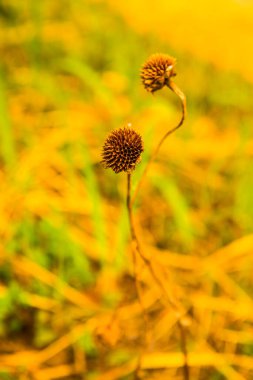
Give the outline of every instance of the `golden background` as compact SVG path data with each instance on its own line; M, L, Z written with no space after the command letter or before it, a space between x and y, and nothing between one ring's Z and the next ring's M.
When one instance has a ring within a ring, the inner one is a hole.
M179 316L167 301L147 267L139 259L137 266L143 304L143 309L136 294L128 219L125 205L126 189L126 175L103 169L100 163L102 145L110 132L129 123L143 136L145 151L132 179L135 188L154 147L166 131L177 124L180 118L180 101L166 87L152 96L143 89L139 75L141 66L150 54L161 52L177 58L175 81L187 96L187 115L184 125L164 143L144 182L134 208L134 214L139 238L143 249L173 299L177 299L186 312L183 318L191 379L232 380L250 380L253 376L253 302L252 298L253 240L252 228L253 200L252 138L253 74L253 3L249 1L133 1L98 0L24 1L4 0L0 6L0 237L0 378L6 380L97 379L184 379L182 368L184 361L177 324Z

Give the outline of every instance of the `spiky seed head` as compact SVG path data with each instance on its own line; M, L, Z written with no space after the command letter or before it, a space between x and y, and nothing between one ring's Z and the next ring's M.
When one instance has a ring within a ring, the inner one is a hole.
M169 84L170 78L176 75L174 68L176 62L175 58L165 54L152 54L144 64L141 69L141 78L144 86L146 90L152 93L160 89Z
M143 143L142 138L133 128L128 127L126 128L120 128L111 132L107 138L104 144L102 152L102 163L105 168L110 168L116 173L122 172L122 171L130 173L134 170L136 165L140 162L140 157L143 150Z

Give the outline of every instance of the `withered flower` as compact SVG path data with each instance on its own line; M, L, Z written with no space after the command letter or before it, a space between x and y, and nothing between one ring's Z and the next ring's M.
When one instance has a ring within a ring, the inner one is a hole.
M110 168L116 173L122 172L122 171L130 173L134 170L136 165L140 162L140 157L143 150L143 143L142 138L136 131L129 127L125 128L120 128L111 132L107 138L104 144L102 152L102 163L105 168Z
M165 54L153 54L147 60L142 67L141 72L141 78L144 86L146 90L152 93L162 88L166 85L169 85L170 78L176 75L174 68L176 62L175 58Z

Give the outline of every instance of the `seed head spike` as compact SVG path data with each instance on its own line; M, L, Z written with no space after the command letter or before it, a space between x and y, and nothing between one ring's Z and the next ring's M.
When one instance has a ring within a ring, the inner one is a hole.
M142 137L133 129L128 126L127 128L120 128L111 132L107 138L104 144L102 152L102 163L105 168L110 168L116 173L122 172L122 171L130 173L134 170L136 165L140 162L140 157L143 150L143 144Z

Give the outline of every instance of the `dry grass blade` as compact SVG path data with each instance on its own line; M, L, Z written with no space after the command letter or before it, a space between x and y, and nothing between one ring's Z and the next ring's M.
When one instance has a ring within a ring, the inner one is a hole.
M84 307L93 309L97 309L97 304L91 298L75 289L62 281L55 275L37 264L26 258L20 258L13 261L13 269L17 272L26 274L37 279L48 286L56 288L68 301L75 304L80 307Z

